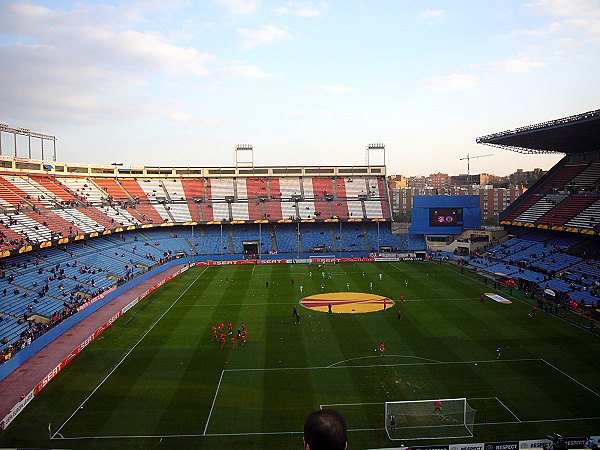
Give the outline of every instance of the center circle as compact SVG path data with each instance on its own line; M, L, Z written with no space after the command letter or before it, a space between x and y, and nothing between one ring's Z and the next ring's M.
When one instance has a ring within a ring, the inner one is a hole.
M303 298L300 302L301 305L309 309L322 312L328 312L330 304L332 313L365 313L385 310L394 306L394 301L387 297L373 294L353 292L337 292L333 293L326 293L313 295Z

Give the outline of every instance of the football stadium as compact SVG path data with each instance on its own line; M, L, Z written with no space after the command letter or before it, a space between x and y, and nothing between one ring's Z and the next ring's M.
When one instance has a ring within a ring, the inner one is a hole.
M441 196L416 199L410 228L399 231L393 226L385 165L339 166L129 167L2 156L0 179L1 236L0 309L0 391L1 447L70 448L302 448L303 424L308 412L328 408L339 411L347 421L349 448L415 448L497 450L532 448L583 448L586 438L600 436L599 326L600 251L600 110L477 138L477 142L523 153L557 152L565 156L501 214L501 227L483 229L478 196Z

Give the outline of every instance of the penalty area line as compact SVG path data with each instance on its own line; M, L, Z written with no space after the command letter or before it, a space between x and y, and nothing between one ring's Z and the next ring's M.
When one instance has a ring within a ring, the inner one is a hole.
M540 360L551 367L555 370L567 377L577 384L595 395L595 396L600 397L600 394L590 388L582 383L563 371L558 368L544 359Z
M387 402L383 401L381 402L369 402L347 403L339 403L323 404L319 405L321 410L325 407L332 406L351 406L374 405L383 405ZM498 397L467 397L466 400L480 400L495 399L499 401ZM431 400L432 402L435 400Z
M383 405L386 403L384 402L365 402L363 403L340 403L324 404L320 405L320 409L323 409L324 407L333 406L353 406L374 405Z
M174 301L140 338L126 353L122 358L95 388L73 412L61 426L57 429L52 437L53 438L59 434L59 433L64 427L94 394L108 379L142 341L154 328L162 319L188 291L193 285L203 274L207 269L206 267L188 286ZM63 437L62 439L67 439Z
M493 397L514 417L520 423L522 422L516 414L502 402L502 400L497 397Z
M215 393L211 407L205 426L204 430L203 435L206 435L210 420L216 401L220 387L223 377L225 371L223 370L222 370L217 387Z
M307 370L317 370L330 369L328 370L344 369L392 367L412 366L433 365L452 365L471 364L476 363L483 364L487 363L492 364L499 364L515 362L538 362L543 361L539 358L520 358L515 359L500 359L460 361L445 361L438 362L430 361L411 363L401 363L379 364L362 365L340 366L323 366L301 367L280 367L258 368L244 368L224 369L225 372L246 372L269 371L281 371L296 370L300 371ZM376 358L380 360L386 358L378 357Z
M363 359L376 358L381 358L379 355L375 356L369 355L371 356L364 356L342 360L327 366L327 368L332 368L341 364L351 361ZM440 361L427 358L409 355L386 355L388 358L393 357L409 358L422 360L430 362L439 363L444 363ZM353 366L347 366L350 367L355 367Z

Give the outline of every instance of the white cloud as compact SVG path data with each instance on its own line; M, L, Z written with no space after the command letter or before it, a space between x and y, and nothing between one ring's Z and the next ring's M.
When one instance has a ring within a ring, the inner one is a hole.
M263 44L267 44L282 40L292 39L293 37L289 32L282 28L274 25L266 25L257 29L243 28L238 28L237 32L243 38L242 45L246 48L251 48Z
M438 23L443 21L446 13L445 10L438 10L429 9L422 11L419 15L419 17L429 24L433 24Z
M435 92L449 92L465 90L472 86L476 83L476 78L474 75L466 74L450 74L452 75L433 77L425 82L425 87L429 90Z
M553 16L554 20L545 26L529 29L518 29L513 31L512 35L526 35L535 38L544 38L550 36L556 36L559 41L569 41L571 45L574 43L600 45L600 8L597 0L539 0L535 2L527 4L527 8L537 15L544 14Z
M276 15L287 15L301 17L316 17L320 16L320 11L314 7L313 2L308 2L288 1L286 6L277 8L275 10Z
M147 69L163 71L173 74L183 74L206 75L210 73L205 64L212 59L212 55L200 54L194 47L182 47L166 42L164 36L156 33L140 32L129 30L114 34L98 29L96 33L90 33L88 44L95 46L97 50L116 59L121 59L124 64L131 65L139 65Z
M481 65L474 65L470 67L484 67L501 70L508 73L523 73L535 68L543 67L546 64L536 59L528 58L525 54L521 53L518 58L494 61Z
M537 8L541 8L549 13L557 16L570 17L578 16L581 17L588 17L593 16L598 17L600 13L597 0L539 0L532 5Z
M239 76L251 78L271 78L275 77L279 75L266 72L259 67L258 66L245 63L239 63L232 68L231 71L232 74Z
M352 93L355 91L352 88L344 85L323 85L320 89L321 93L335 94L339 95Z
M517 36L524 35L537 38L542 37L548 36L556 33L563 28L562 24L559 22L553 22L543 27L537 28L523 29L519 29L513 30L511 34Z
M170 119L175 122L197 126L206 127L216 127L223 126L223 122L219 119L214 117L196 117L188 113L177 111L167 112L166 116Z
M244 15L248 15L252 14L256 12L260 6L261 2L260 0L216 0L216 3L228 9L232 12L236 14Z
M70 10L45 8L28 4L16 4L0 3L0 29L8 38L0 48L0 61L10 61L10 70L0 70L0 94L5 105L12 105L10 113L16 117L28 115L77 122L95 122L139 117L146 114L156 114L170 103L170 98L150 94L143 89L157 78L179 78L205 76L211 74L208 65L213 59L212 55L201 53L195 47L177 45L163 34L149 30L140 31L133 29L135 20L141 20L139 10L124 13L122 9L109 6L79 3ZM123 23L123 14L136 19L127 23Z

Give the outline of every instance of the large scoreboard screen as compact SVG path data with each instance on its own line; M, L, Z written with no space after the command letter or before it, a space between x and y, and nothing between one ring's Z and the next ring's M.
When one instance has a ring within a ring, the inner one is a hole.
M463 225L463 208L429 208L429 226L434 227L454 227Z
M448 235L449 234L456 235L461 233L465 229L479 229L481 226L481 217L480 200L479 196L413 196L412 223L408 233L415 234Z

